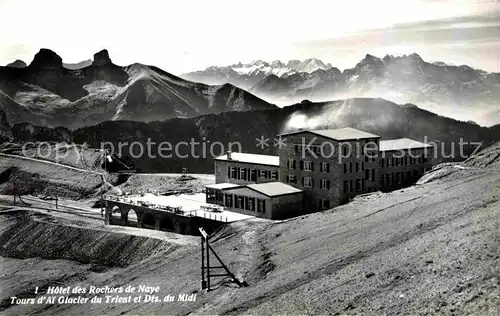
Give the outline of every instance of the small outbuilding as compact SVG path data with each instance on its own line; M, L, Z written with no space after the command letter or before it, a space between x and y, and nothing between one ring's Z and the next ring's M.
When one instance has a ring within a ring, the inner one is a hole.
M224 206L226 210L259 217L276 220L290 218L302 214L303 196L303 191L281 182L267 182L269 183L248 184L248 185L231 188L224 188L223 195L223 204L218 204Z

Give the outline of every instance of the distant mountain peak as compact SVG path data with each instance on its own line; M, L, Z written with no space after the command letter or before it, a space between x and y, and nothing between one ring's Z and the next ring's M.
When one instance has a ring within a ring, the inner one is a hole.
M109 53L107 49L104 49L94 54L94 59L92 63L93 66L102 66L110 64L112 64L112 62L109 56Z
M23 61L18 59L13 62L6 65L6 67L20 68L24 68L27 67L26 63Z
M63 67L63 65L62 58L50 49L42 48L34 57L33 61L30 63L29 67L33 68L46 69L59 68Z
M370 54L366 54L365 58L360 61L355 67L356 68L362 68L366 66L375 67L380 67L384 65L384 61L381 59L375 56Z

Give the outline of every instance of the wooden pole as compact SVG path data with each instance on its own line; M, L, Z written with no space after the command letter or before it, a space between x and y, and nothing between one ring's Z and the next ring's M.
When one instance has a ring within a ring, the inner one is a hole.
M201 283L201 288L202 290L206 288L205 275L205 268L204 261L205 263L204 254L204 241L205 243L203 236L201 236L201 274L202 278Z
M206 250L207 268L207 292L210 291L210 264L209 253L209 249L208 238L205 238L206 246Z

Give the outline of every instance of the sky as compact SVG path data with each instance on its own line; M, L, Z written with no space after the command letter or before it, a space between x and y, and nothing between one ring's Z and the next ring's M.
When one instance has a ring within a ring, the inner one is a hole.
M269 61L313 58L319 58L341 69L351 68L368 53L381 57L387 54L398 55L416 52L427 61L442 61L453 64L466 64L489 71L500 72L500 0L458 0L454 1L434 0L347 0L309 0L305 1L259 0L184 0L180 1L154 0L129 1L94 0L0 0L0 66L19 59L29 63L40 48L48 48L59 54L67 64L92 58L95 52L107 48L115 65L126 65L138 62L156 66L175 74L204 69L212 65L224 65L261 59Z

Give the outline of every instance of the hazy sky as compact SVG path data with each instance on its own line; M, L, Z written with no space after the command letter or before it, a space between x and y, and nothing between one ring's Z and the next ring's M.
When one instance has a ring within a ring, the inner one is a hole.
M425 60L438 60L459 64L467 64L490 71L500 72L500 2L491 0L446 1L438 0L369 0L365 1L315 0L300 1L256 0L186 0L178 1L156 0L125 1L99 0L0 0L0 64L5 64L19 58L29 63L40 48L50 48L59 54L65 62L72 63L91 58L95 52L107 47L114 64L125 65L137 62L155 65L175 74L205 68L211 65L225 65L240 61L247 62L257 59L272 60L279 59L284 60L317 57L342 69L352 67L368 52L381 57L386 54L397 55L418 52Z

